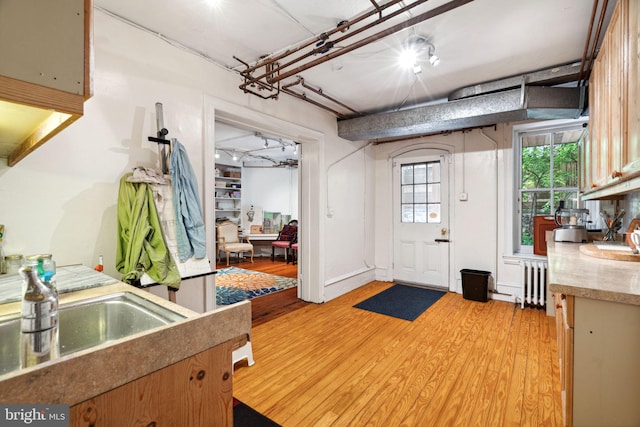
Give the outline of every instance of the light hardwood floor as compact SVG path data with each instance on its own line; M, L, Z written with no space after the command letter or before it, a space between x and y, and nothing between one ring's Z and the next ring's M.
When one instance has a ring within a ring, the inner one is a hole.
M237 363L234 378L234 396L284 426L502 426L561 426L561 403L554 318L548 318L543 310L521 309L517 304L495 301L484 303L464 300L460 294L448 293L412 323L354 308L353 305L389 287L391 283L373 282L325 304L311 304L254 327L252 337L255 365L249 367L243 362Z

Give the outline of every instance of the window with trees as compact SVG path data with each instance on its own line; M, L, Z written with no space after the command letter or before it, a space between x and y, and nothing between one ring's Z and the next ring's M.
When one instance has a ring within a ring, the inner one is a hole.
M579 164L578 145L584 129L580 123L569 127L540 130L519 133L517 139L516 150L519 161L516 205L518 228L517 244L520 252L532 252L534 229L534 215L548 215L554 212L560 201L564 201L567 208L579 208L578 192Z

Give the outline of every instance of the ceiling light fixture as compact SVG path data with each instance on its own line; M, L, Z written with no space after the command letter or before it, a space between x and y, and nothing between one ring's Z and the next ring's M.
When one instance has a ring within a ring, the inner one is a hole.
M405 42L399 58L400 65L411 70L416 74L420 73L422 69L419 63L423 58L426 53L429 63L434 67L438 65L440 61L438 57L435 54L435 46L427 40L424 36L416 35L411 35Z
M232 156L232 160L236 162L238 161L238 156L236 152L234 151Z
M218 150L216 150L215 153L215 158L218 159L220 158L220 154Z

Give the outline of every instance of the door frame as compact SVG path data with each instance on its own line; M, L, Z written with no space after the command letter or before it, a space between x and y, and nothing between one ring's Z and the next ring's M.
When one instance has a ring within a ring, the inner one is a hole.
M398 157L416 152L426 150L430 150L444 155L446 160L443 163L443 167L447 167L449 181L448 200L449 215L448 222L450 244L448 243L449 268L448 275L448 283L446 287L449 291L456 291L455 280L455 251L453 250L455 242L455 229L454 225L455 211L455 200L452 196L455 192L455 174L454 161L455 147L452 145L425 141L402 147L388 154L387 163L388 176L390 180L389 192L388 197L390 209L390 213L389 218L392 231L389 235L388 247L390 248L388 255L388 264L390 268L388 272L391 281L394 276L395 242L394 211L396 207L393 202L394 189L393 174L393 163L399 160Z
M276 118L240 105L234 104L209 95L204 95L203 151L204 165L204 195L211 194L214 181L214 169L211 165L215 164L215 121L219 120L234 125L252 128L263 132L277 135L294 140L302 145L299 150L305 154L299 158L298 187L299 194L298 203L299 220L303 224L298 239L301 243L298 255L298 297L307 302L324 303L324 239L321 238L324 232L324 220L321 207L326 204L324 198L325 190L321 172L324 168L324 135L317 131ZM205 225L208 253L216 246L213 238L215 225L213 219L214 205L212 197L204 197ZM215 303L215 296L210 292L204 297L209 307ZM213 279L206 283L206 289L213 289Z

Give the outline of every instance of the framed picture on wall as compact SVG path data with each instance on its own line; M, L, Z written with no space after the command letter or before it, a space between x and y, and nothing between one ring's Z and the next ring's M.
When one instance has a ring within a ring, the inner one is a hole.
M251 225L250 228L250 234L263 234L263 226L261 225Z

